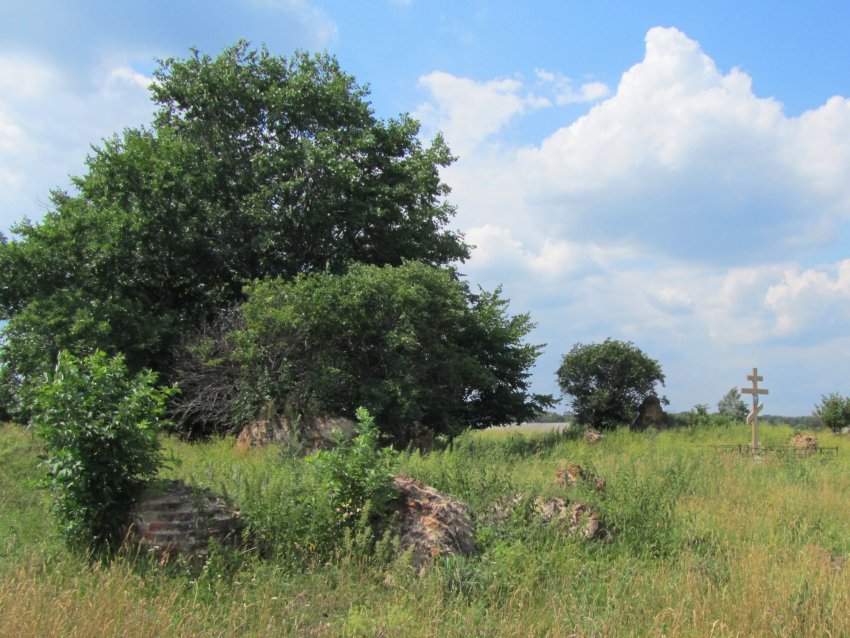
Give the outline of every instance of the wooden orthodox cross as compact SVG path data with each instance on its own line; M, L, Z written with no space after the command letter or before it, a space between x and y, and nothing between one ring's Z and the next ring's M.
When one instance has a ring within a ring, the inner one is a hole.
M770 392L766 389L758 387L758 382L763 381L763 377L759 375L757 368L753 368L752 374L747 376L747 379L752 382L752 387L748 388L742 388L742 394L748 394L752 395L752 409L747 419L752 426L752 446L753 454L756 454L758 450L758 415L764 406L764 403L759 403L758 395L766 395Z

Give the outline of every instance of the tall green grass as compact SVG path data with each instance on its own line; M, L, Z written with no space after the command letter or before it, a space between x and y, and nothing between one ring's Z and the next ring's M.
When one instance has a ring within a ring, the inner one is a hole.
M321 521L323 503L309 501L314 479L304 465L274 447L239 456L229 438L196 445L170 439L165 442L171 461L164 474L227 493L253 522L263 550L215 553L201 572L144 565L120 558L109 564L89 564L65 552L49 525L47 502L36 488L38 445L27 432L15 426L0 426L0 636L80 636L103 635L229 636L274 635L313 636L739 636L762 635L799 636L850 635L850 530L850 441L826 431L815 434L822 445L840 448L835 458L764 455L761 460L717 452L710 445L747 443L749 430L733 425L654 433L611 432L596 446L567 434L516 434L500 430L463 435L448 449L427 454L404 452L400 469L470 504L479 516L479 554L469 558L445 557L420 577L405 561L369 558L351 536L315 561L312 548L293 549L293 543L316 532L302 529L308 520ZM482 515L495 500L518 493L590 500L615 532L609 542L586 542L520 516L498 524ZM566 488L554 484L557 468L575 462L607 479L604 495L586 487ZM786 426L764 426L762 442L786 445L795 431Z

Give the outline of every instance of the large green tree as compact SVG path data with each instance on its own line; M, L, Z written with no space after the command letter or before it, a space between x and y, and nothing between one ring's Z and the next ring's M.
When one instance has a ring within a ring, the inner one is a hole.
M179 400L193 422L207 417L212 427L237 426L256 415L263 406L298 421L298 417L322 414L354 416L357 406L366 406L382 430L404 445L414 423L451 436L463 429L526 420L552 404L552 397L530 393L529 372L543 346L524 343L533 325L526 314L510 316L499 292L474 292L450 270L410 261L399 267L355 264L345 276L320 273L299 276L293 280L273 279L251 285L247 299L225 332L213 331L192 346L195 365L181 365L178 379L185 393Z
M655 387L656 383L664 384L664 377L660 364L631 343L608 338L603 343L591 344L577 344L565 355L557 372L558 383L563 393L572 397L572 409L575 419L580 423L603 429L610 429L630 422L645 399L656 394Z
M58 352L67 348L81 355L98 349L124 353L130 369L170 370L172 348L192 329L242 299L245 283L268 276L292 277L304 272L344 272L351 262L398 265L407 258L441 266L469 256L461 236L445 227L453 214L438 172L453 159L439 136L428 146L419 142L417 122L406 116L384 121L376 117L368 103L368 89L342 71L334 57L297 53L287 59L240 42L214 59L195 50L187 58L162 61L150 89L158 109L150 127L126 130L93 149L83 176L74 178L72 192L53 192L51 209L40 223L20 222L11 241L0 235L0 319L8 319L0 352L0 372L15 385L51 367Z

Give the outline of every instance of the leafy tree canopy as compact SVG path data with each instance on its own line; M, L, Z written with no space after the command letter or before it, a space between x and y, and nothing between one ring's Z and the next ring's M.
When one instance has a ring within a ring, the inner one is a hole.
M840 431L846 427L850 427L850 397L846 397L837 392L833 392L822 396L822 400L814 409L813 414L822 426L827 427L836 432Z
M453 213L437 171L453 160L440 136L427 146L418 141L418 123L405 115L385 122L376 118L368 102L368 89L343 72L332 56L298 53L287 59L241 42L213 58L194 50L188 58L162 60L150 90L158 109L150 128L128 129L93 149L84 175L73 179L74 192L53 192L52 207L41 223L20 222L13 230L17 238L0 237L0 319L9 319L0 356L9 377L19 381L51 368L58 352L65 347L81 355L99 348L111 353L124 352L129 369L169 370L171 349L187 332L242 299L245 283L268 276L292 277L302 272L344 272L351 262L400 265L407 258L441 266L469 256L461 236L445 228Z
M664 384L664 377L659 363L646 355L630 342L620 341L608 338L602 344L576 344L564 358L556 374L559 386L563 393L572 397L572 409L575 419L580 423L603 429L609 429L631 421L640 405L648 397L655 394L655 383Z
M224 404L206 410L206 414L231 414L234 423L251 419L267 404L296 421L299 416L322 414L354 416L357 406L366 406L380 429L402 445L408 441L414 423L451 436L468 426L477 427L526 420L552 404L552 397L529 393L529 371L543 346L523 342L533 325L525 314L510 317L499 291L474 293L449 270L411 261L398 267L355 264L345 276L318 273L300 276L292 280L276 279L252 284L231 331L197 342L191 350L196 360L195 366L181 365L178 379L184 394L179 400L193 410L203 409L204 398L222 397ZM222 379L239 391L209 392Z
M718 414L732 419L736 421L743 421L747 417L749 410L746 404L741 398L737 386L730 389L718 403Z

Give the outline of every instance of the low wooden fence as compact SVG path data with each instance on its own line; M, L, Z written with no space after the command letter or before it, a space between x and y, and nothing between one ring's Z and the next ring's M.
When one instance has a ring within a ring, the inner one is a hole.
M759 445L757 449L757 454L771 454L803 456L820 455L826 455L831 456L837 454L839 447L826 447L808 448L792 446ZM737 453L743 455L753 455L754 451L752 445L748 444L733 445L715 445L703 446L714 450L719 453Z

